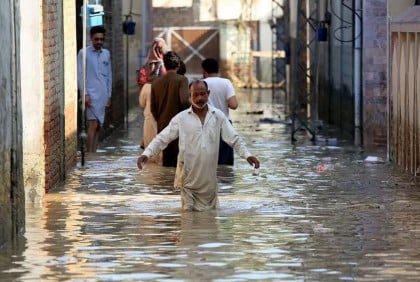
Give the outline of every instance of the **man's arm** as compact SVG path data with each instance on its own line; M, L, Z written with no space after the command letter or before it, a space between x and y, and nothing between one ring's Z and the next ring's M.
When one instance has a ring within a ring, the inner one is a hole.
M251 155L246 147L246 146L244 142L240 137L235 129L228 119L228 118L224 116L224 119L222 123L221 130L221 137L223 141L224 141L235 150L236 153L243 158L247 158Z
M86 93L81 93L83 90L83 53L82 49L78 52L77 59L77 76L78 88L81 92L80 91L81 95L84 95Z
M226 117L222 125L221 134L222 139L233 148L238 155L247 160L247 162L251 165L256 169L260 167L260 163L258 159L250 153L246 147L245 142L240 137L237 133L236 131L227 118Z
M91 98L88 93L83 93L84 90L87 90L83 88L83 77L84 73L83 68L83 52L85 52L88 50L85 48L79 51L77 58L77 77L78 87L80 95L84 95L85 97L85 99L84 99L86 107L91 107ZM85 75L87 81L87 72Z
M111 60L111 56L109 52L109 56L108 73L108 82L107 80L108 86L107 84L108 90L108 98L111 98L112 92L112 73Z
M229 108L234 110L237 109L238 105L238 100L237 102L236 96L233 96L229 98L228 101L228 106Z
M227 104L229 109L233 109L233 110L237 109L238 105L238 103L237 99L235 95L235 90L233 85L230 80L228 80L226 81L227 85L227 92L226 90L227 96Z

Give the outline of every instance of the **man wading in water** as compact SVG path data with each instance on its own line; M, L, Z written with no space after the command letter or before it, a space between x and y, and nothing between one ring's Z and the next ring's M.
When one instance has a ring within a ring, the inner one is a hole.
M181 189L181 198L183 210L203 211L218 208L219 206L218 200L217 169L218 157L220 138L233 147L237 154L246 160L258 170L260 164L258 159L250 154L243 141L238 135L236 131L225 114L221 111L208 104L209 91L206 82L202 80L198 80L191 83L189 87L190 91L191 107L181 112L172 118L168 126L163 129L152 141L136 162L140 171L150 157L157 154L162 150L172 141L179 138L179 152L176 172L174 186Z

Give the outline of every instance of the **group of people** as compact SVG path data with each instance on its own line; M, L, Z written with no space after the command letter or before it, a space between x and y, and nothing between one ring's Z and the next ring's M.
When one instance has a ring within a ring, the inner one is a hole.
M141 171L147 161L152 161L167 167L176 167L174 186L180 189L183 210L201 211L218 208L217 168L218 164L233 165L234 161L233 150L255 168L259 168L260 164L258 159L250 153L229 119L229 109L236 109L238 105L233 84L227 79L219 77L219 65L217 60L209 58L202 61L203 78L190 83L185 75L187 70L184 63L177 53L169 49L162 38L155 38L150 49L145 65L140 69L137 81L140 87L139 104L143 108L144 118L143 138L140 145L144 150L136 162ZM110 105L111 89L111 64L109 51L102 48L105 32L104 27L91 27L91 34L92 45L86 48L86 90L85 95L88 130L88 151L95 152L98 140L98 132L104 120L105 108ZM82 59L82 50L78 56L79 89L81 89Z

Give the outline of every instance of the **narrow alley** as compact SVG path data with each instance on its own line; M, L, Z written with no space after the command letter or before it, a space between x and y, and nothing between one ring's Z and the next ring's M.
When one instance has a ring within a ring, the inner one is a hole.
M293 146L290 141L290 130L282 103L273 98L270 91L247 90L238 94L240 107L231 113L234 125L243 137L249 148L261 161L260 173L256 176L246 161L236 157L234 167L220 167L218 172L219 180L220 210L208 212L181 212L179 192L172 189L174 169L148 164L140 174L136 166L142 129L141 111L136 108L130 113L128 130L121 129L102 143L97 154L87 158L85 167L77 166L62 187L46 194L43 208L26 205L26 233L16 242L5 246L0 253L0 280L7 281L310 281L415 281L420 275L420 260L418 248L420 244L420 189L410 176L399 171L389 163L365 163L367 154L340 137L331 145L326 143L312 144L304 132L299 133L300 140Z

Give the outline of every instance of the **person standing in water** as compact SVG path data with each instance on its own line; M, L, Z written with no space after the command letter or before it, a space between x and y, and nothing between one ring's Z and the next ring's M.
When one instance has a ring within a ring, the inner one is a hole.
M103 26L93 26L90 30L91 45L85 48L86 54L86 92L80 94L85 96L87 127L87 152L96 152L98 144L99 134L99 130L103 125L105 117L105 109L111 105L112 83L111 57L109 51L103 47L105 36L105 30ZM78 54L77 60L78 82L78 87L80 91L83 91L83 49L81 49Z
M189 107L188 80L184 75L177 74L180 64L181 59L175 52L169 51L164 56L164 65L166 69L166 73L164 76L154 79L151 85L151 101L150 105L151 112L157 123L157 132L162 131L169 123L172 117ZM178 142L175 140L162 151L162 165L166 167L176 167L178 151Z
M201 211L219 208L218 195L217 173L219 144L221 139L234 148L238 155L247 160L255 169L259 169L260 163L258 159L250 154L244 143L224 113L218 109L208 104L209 92L205 80L197 80L190 84L190 91L191 107L181 112L171 119L170 123L157 135L137 160L137 166L141 170L150 157L156 155L170 143L179 138L179 152L174 187L181 190L182 210Z
M217 60L212 58L208 58L203 60L201 65L203 70L203 78L207 83L211 94L209 97L209 103L215 107L219 109L229 118L229 109L237 109L238 103L233 85L229 79L223 78L219 76L219 64ZM220 143L218 164L227 165L234 165L234 153L232 148L222 140Z

